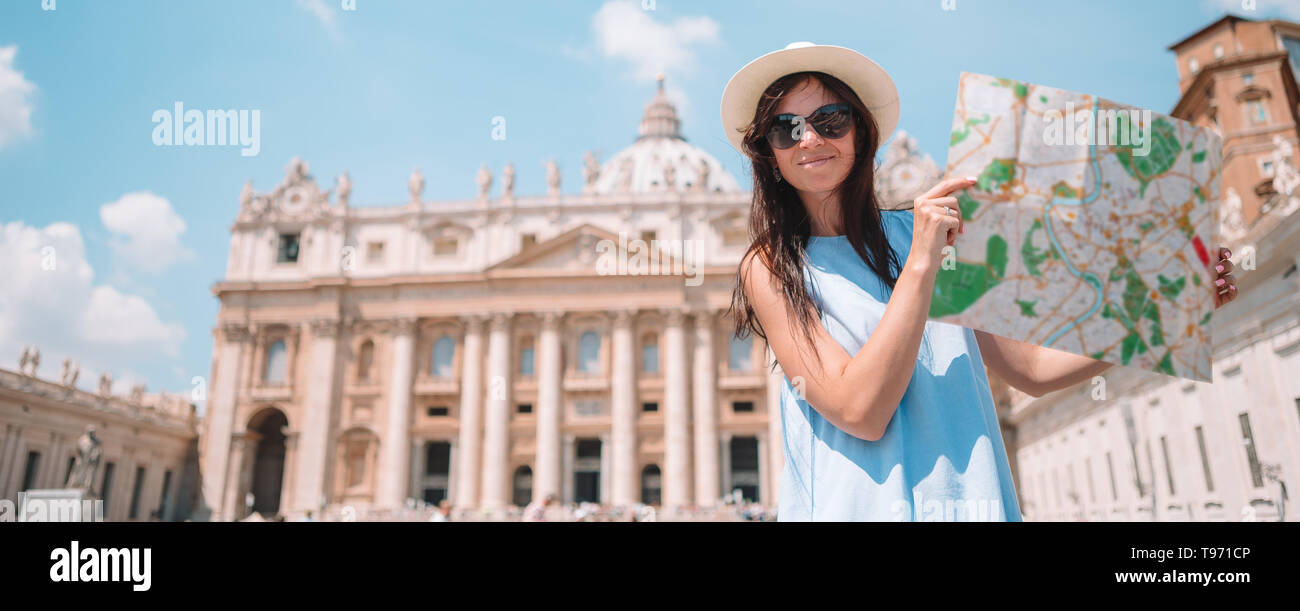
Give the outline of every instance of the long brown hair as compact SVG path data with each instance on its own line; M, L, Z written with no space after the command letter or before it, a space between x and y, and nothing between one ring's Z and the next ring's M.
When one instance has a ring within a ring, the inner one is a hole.
M806 247L811 230L808 212L793 186L776 178L777 164L766 136L781 98L808 79L813 79L852 107L855 124L855 160L846 178L835 190L840 197L840 219L848 242L862 259L893 291L901 267L886 239L874 187L874 158L880 144L878 130L873 116L853 90L837 78L823 72L797 72L779 78L764 91L757 105L754 121L746 127L741 148L752 164L753 186L749 228L751 243L744 256L755 255L753 263L766 265L782 288L787 312L794 312L803 340L810 339L814 310L820 319L821 308L814 303L804 282L802 268L806 261ZM731 309L735 314L734 336L742 339L753 333L767 341L767 337L745 293L745 279L738 268ZM822 359L813 351L819 366Z

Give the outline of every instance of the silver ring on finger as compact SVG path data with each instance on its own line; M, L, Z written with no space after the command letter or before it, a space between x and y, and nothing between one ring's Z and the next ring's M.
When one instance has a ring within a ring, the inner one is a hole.
M952 216L954 211L951 207L949 207L945 206L945 214L949 216Z

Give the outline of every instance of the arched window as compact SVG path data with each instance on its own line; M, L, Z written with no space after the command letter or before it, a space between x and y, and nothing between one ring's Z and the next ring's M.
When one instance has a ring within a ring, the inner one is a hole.
M264 381L268 383L284 383L286 374L287 364L287 350L285 341L280 339L275 341L268 347L266 357L264 373Z
M445 335L440 337L435 341L432 352L431 371L431 375L439 377L453 377L453 360L455 348L455 344L451 337Z
M660 468L656 465L651 464L646 466L643 470L641 476L641 502L648 505L657 505L661 503L661 473Z
M532 472L530 466L524 465L517 468L514 473L513 480L512 503L517 506L526 506L531 502L532 492Z
M368 339L362 343L358 353L357 364L357 379L360 381L369 381L370 379L374 353L374 344L372 340Z
M656 334L646 334L642 340L641 369L643 373L649 373L654 374L659 373L659 352Z
M600 370L599 361L600 335L593 331L587 331L580 336L579 345L579 358L578 367L579 371L589 373L596 373Z
M525 336L521 342L521 346L518 357L519 365L519 375L524 376L530 376L534 375L534 361L535 351L533 343L533 338L530 336Z
M730 340L728 366L730 370L737 371L747 371L752 369L752 343L753 335L742 339L732 336Z

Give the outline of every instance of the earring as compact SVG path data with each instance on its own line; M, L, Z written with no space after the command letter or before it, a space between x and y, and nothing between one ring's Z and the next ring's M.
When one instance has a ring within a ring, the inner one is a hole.
M782 181L782 177L780 172L779 171L779 167L778 169L774 169L774 173L775 179L778 183Z

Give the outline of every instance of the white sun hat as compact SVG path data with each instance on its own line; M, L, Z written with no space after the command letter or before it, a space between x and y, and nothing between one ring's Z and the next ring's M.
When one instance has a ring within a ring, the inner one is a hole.
M732 76L724 89L721 105L722 124L730 143L738 150L742 150L743 131L752 121L762 94L775 80L792 73L807 71L825 72L841 80L856 93L872 114L880 132L879 143L885 142L893 132L898 122L900 107L897 90L892 79L884 69L861 53L844 47L829 45L817 45L810 42L793 42L783 49L765 54L747 64Z

